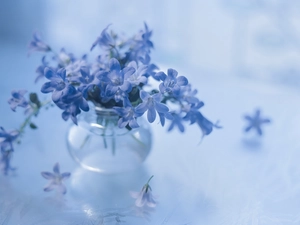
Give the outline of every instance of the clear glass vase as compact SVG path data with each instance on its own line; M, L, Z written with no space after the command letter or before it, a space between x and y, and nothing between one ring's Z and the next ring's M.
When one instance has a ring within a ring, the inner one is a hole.
M73 124L69 129L67 135L67 144L69 152L74 159L85 169L97 172L110 174L123 172L133 170L141 165L148 155L151 149L152 141L152 133L149 125L144 118L139 118L138 122L140 126L139 128L128 130L130 129L124 128L120 129L117 125L119 117L113 110L97 107L89 109L89 112L82 112L78 118L78 125Z

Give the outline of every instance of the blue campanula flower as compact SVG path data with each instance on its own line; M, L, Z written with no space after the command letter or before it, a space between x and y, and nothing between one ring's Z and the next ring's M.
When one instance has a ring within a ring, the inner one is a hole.
M100 83L99 79L97 79L95 75L90 73L90 69L87 67L81 67L80 72L81 76L76 77L73 81L76 83L79 83L80 85L78 88L78 89L82 94L84 98L88 98L88 93L96 86L100 85Z
M120 64L118 60L114 58L112 58L109 62L109 71L107 71L99 72L97 76L99 80L106 82L107 82L107 84L103 98L104 97L110 99L114 98L116 102L118 102L122 99L123 101L124 97L123 96L130 92L132 88L132 87L129 81L124 80L124 75L125 73L127 78L129 76L134 72L134 68L130 67L124 68L122 71Z
M216 128L220 128L222 127L217 124L214 124L203 116L202 113L201 114L199 110L203 105L204 107L204 103L200 101L198 103L194 104L191 105L184 118L186 120L190 121L190 125L191 124L197 123L200 128L202 131L202 137L206 136L204 135L209 135L212 131L214 127Z
M143 66L138 67L136 62L134 60L127 65L127 67L131 67L134 68L135 73L126 73L125 76L125 80L129 81L131 85L136 86L138 86L140 84L146 84L148 79L146 78L148 77L144 76L147 72L148 68L146 65L141 65Z
M41 40L40 36L36 31L33 35L33 40L30 42L29 47L29 53L36 51L43 52L47 52L51 51L51 48L45 43Z
M114 110L119 114L120 118L118 121L118 124L119 128L123 128L128 125L132 128L138 128L139 126L136 120L138 119L136 118L142 116L142 114L137 113L134 107L133 108L131 104L129 101L125 101L124 103L124 107L113 107Z
M53 173L49 172L41 172L41 174L45 179L49 180L49 182L47 186L44 189L45 192L48 192L53 190L56 189L58 193L62 194L66 194L67 190L63 182L71 176L71 173L67 172L63 173L60 173L60 168L59 163L56 163L53 168Z
M39 80L43 78L44 78L44 71L47 66L48 68L48 62L46 61L46 57L45 55L42 59L42 65L39 66L36 70L36 72L38 75L35 80L35 83L39 82L37 81Z
M87 102L80 91L76 90L75 86L69 85L68 85L64 91L60 99L56 102L54 103L61 109L65 111L62 113L62 117L65 121L71 118L74 123L77 124L77 115L81 113L81 110L86 111L90 110Z
M191 85L192 84L188 84L184 86L182 86L181 85L180 90L178 98L180 98L180 99L185 101L190 104L195 104L199 102L200 102L198 98L194 96L197 94L197 90L196 89L192 90Z
M249 125L245 128L245 132L247 132L253 129L257 132L257 134L261 136L263 133L261 128L262 124L266 124L271 122L271 120L266 118L262 118L261 116L261 112L258 108L255 112L255 115L252 117L251 117L247 115L244 118L249 121Z
M0 147L1 151L13 151L13 141L15 141L18 137L20 133L16 130L13 130L8 132L2 127L0 127Z
M81 68L84 67L88 68L89 66L86 60L86 56L84 56L80 59L77 59L73 61L66 66L65 65L66 73L66 74L69 80L72 81L78 77L80 77L81 73Z
M111 36L107 31L107 29L108 29L110 25L108 25L101 33L101 34L97 39L92 45L91 50L93 50L96 45L100 45L98 46L102 47L106 49L109 49L115 46L115 42L113 38Z
M17 91L13 90L11 93L12 97L8 100L9 105L10 103L10 108L14 111L16 111L16 108L19 107L27 108L29 105L28 101L25 99L24 94L28 92L25 90L21 90Z
M144 25L145 29L143 30L131 40L127 41L129 42L128 44L130 47L129 51L125 53L128 60L129 61L139 61L146 65L150 63L150 58L149 53L150 55L151 48L153 48L153 44L150 38L152 34L152 30L150 32L146 23Z
M42 86L41 91L43 93L47 93L52 92L52 99L54 102L59 101L63 93L63 91L67 86L66 74L66 70L64 68L58 69L56 72L55 70L48 67L46 67L44 71L44 74L46 78L50 80L50 82L47 82Z
M153 195L152 194L152 189L149 184L150 180L154 177L152 176L151 176L146 184L145 184L140 192L130 192L131 196L136 199L135 204L138 207L143 207L145 206L152 207L152 208L156 206L156 201Z
M147 118L150 123L154 122L156 118L156 112L158 112L162 126L164 125L164 121L165 117L169 117L169 109L165 104L161 103L162 98L163 98L161 94L159 93L153 94L155 95L150 95L150 94L142 90L140 92L140 98L141 98L143 102L136 107L136 112L140 114L144 114L147 110Z
M180 87L188 84L188 81L186 77L182 76L177 77L178 73L176 70L172 69L168 69L168 75L161 73L159 76L162 81L163 81L159 86L160 92L163 93L167 92L167 93L171 95L178 96L180 92Z

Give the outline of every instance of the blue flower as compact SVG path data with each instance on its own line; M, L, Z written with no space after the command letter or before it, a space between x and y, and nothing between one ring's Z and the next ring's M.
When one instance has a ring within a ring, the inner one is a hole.
M27 108L29 105L28 101L25 99L24 94L28 92L26 90L22 90L16 91L14 90L11 92L12 98L9 99L8 102L10 104L10 108L14 111L16 111L16 108L19 107Z
M12 165L10 163L13 151L12 150L8 150L6 151L0 151L0 171L2 171L4 175L7 175L10 170L14 171L16 169L10 166Z
M56 163L53 168L53 173L49 172L41 172L41 174L45 179L49 180L49 181L48 185L44 188L44 191L47 192L51 191L54 189L56 189L59 193L64 194L66 194L67 191L65 185L62 183L71 176L71 173L67 172L61 174L60 172L60 168L59 163Z
M92 51L97 44L100 46L105 48L108 49L113 48L111 47L115 46L115 42L113 38L111 36L107 31L107 29L108 29L110 25L108 25L101 33L101 34L97 39L92 45L91 50Z
M46 52L51 51L51 49L47 44L42 41L41 40L41 39L38 33L36 31L33 35L33 40L30 42L29 47L29 51L30 53L35 51Z
M75 77L77 78L73 80L81 85L78 88L78 89L86 99L88 96L88 92L96 85L100 85L100 81L98 80L94 74L90 74L90 71L88 67L81 67L80 71L81 75L82 76Z
M43 93L46 93L53 92L52 95L52 99L54 102L58 101L63 93L63 91L66 87L67 86L66 75L66 71L64 68L58 69L56 72L55 70L48 67L46 67L44 71L44 74L46 78L50 80L50 82L48 82L44 83L41 89L42 94Z
M190 121L190 125L191 124L197 123L200 128L202 132L202 138L207 135L209 135L212 131L214 127L216 128L220 128L222 127L217 124L218 123L214 124L203 116L202 113L201 114L199 110L203 105L204 107L204 103L200 101L198 103L194 104L192 104L187 112L185 117L183 119Z
M130 67L124 68L122 71L120 64L118 60L114 58L111 58L109 62L109 71L107 72L102 72L98 73L97 77L101 80L107 82L108 82L105 91L105 96L102 96L109 99L114 98L116 102L119 102L120 100L124 100L124 96L126 98L127 94L131 91L132 87L129 81L124 80L124 75L125 73L127 78L129 76L134 72L134 68Z
M169 110L167 106L165 104L161 103L162 97L163 96L159 93L152 95L142 90L140 92L140 98L141 98L143 102L136 107L136 112L140 114L144 114L147 110L147 118L150 123L154 122L156 118L156 112L159 114L161 123L163 127L165 121L165 117L169 118L170 116Z
M193 91L190 84L185 85L187 86L182 86L180 87L180 91L178 97L180 99L185 101L190 104L195 104L199 102L200 102L198 98L194 96L197 94L197 90L195 88Z
M142 114L137 113L134 107L133 108L131 104L129 101L125 101L124 103L124 107L113 107L114 110L119 114L120 118L118 121L118 124L119 128L123 128L128 125L132 128L138 128L139 126L136 120L138 116L139 117L143 115Z
M146 84L148 79L146 78L148 77L144 76L147 72L148 68L146 65L141 65L143 66L138 67L136 62L134 60L127 65L127 67L131 67L134 68L134 72L132 73L130 72L125 74L125 75L124 79L130 82L130 84L134 86L138 86L140 84Z
M67 77L68 77L70 81L72 81L78 77L80 77L81 73L81 68L85 67L88 68L89 66L86 60L86 58L84 55L81 59L77 59L68 64L65 68L66 70Z
M47 66L48 66L48 62L46 61L46 57L45 55L42 59L42 65L41 65L36 69L36 73L38 74L35 80L35 83L39 82L37 81L39 80L43 78L44 78L44 71Z
M143 207L145 206L152 207L152 208L156 206L156 201L153 195L152 194L152 189L149 184L150 180L154 177L152 176L151 176L146 184L145 184L140 192L130 192L131 196L136 199L135 204L138 207Z
M172 69L168 69L168 75L164 74L165 73L160 73L159 78L163 81L159 86L160 92L163 93L167 92L167 93L171 95L178 96L180 92L180 87L188 84L188 81L186 77L182 76L177 77L178 73L176 70Z
M77 115L81 113L81 110L86 111L90 110L87 102L80 91L76 90L75 86L69 85L63 90L61 97L57 102L56 100L55 104L61 109L65 111L62 113L62 117L65 121L71 118L74 123L77 124Z
M153 48L153 44L150 38L152 34L152 31L149 31L148 27L146 23L144 23L144 25L145 29L140 32L134 39L129 41L130 50L124 54L128 55L125 57L130 61L139 61L143 63L144 64L148 64L150 61L150 56L149 56L151 48Z
M252 117L251 117L247 115L244 118L249 121L249 123L248 127L245 128L245 132L247 132L253 129L257 132L257 134L261 136L263 133L261 128L262 124L269 123L271 122L270 119L265 118L261 118L261 113L259 109L257 109L254 116Z
M13 151L13 141L15 141L18 137L20 133L16 130L13 130L8 132L2 127L0 127L0 147L1 151Z

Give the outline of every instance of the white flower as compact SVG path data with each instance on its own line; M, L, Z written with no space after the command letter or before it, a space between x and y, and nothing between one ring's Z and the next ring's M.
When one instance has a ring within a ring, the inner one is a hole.
M140 192L132 192L130 193L132 197L136 199L135 204L138 207L144 207L145 205L149 207L154 207L156 206L156 202L154 197L152 194L152 190L149 184L149 183L153 176L151 176L146 184L145 184Z

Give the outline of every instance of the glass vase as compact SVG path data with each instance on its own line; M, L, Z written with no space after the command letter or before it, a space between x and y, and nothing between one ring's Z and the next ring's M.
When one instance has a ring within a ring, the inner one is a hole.
M117 125L119 117L113 110L99 107L93 107L87 112L82 112L78 118L78 125L73 124L69 129L67 135L67 145L69 152L75 161L76 161L84 168L91 171L110 174L124 172L136 169L138 167L142 164L150 152L152 143L152 133L149 125L143 117L139 118L138 123L140 127L135 129L125 128L120 129Z

